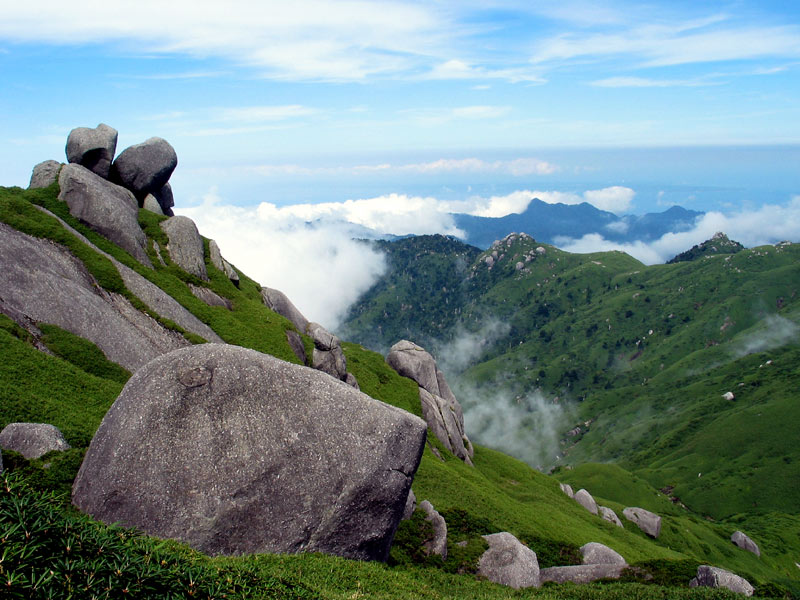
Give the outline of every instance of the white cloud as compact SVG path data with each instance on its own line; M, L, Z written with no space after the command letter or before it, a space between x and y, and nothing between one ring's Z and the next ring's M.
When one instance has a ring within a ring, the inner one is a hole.
M511 111L511 107L507 106L496 106L478 105L476 106L469 106L454 108L453 113L454 117L465 119L488 119L498 118L507 114Z
M654 242L617 243L604 239L600 233L589 234L579 239L571 239L563 238L556 241L556 245L567 251L581 253L616 250L624 251L646 264L662 263L676 255L710 238L717 232L724 231L730 238L750 247L771 244L786 240L796 242L800 241L800 196L796 196L784 205L765 205L755 210L742 211L728 215L718 212L709 212L699 218L693 229L683 232L666 234Z
M233 121L254 122L282 120L312 115L318 112L316 109L300 105L269 105L267 106L257 106L230 108L222 109L221 116L222 120Z
M630 188L619 186L613 186L598 190L589 190L583 193L585 200L599 209L616 213L620 213L629 209L636 193Z
M706 78L675 80L677 79L662 79L664 80L627 76L619 76L598 80L591 82L591 85L598 87L618 88L623 87L645 88L646 87L694 87L723 84L719 81L712 81Z

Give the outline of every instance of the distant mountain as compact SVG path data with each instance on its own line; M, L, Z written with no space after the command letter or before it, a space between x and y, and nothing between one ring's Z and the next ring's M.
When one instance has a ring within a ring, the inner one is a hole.
M731 240L722 232L717 232L712 238L692 247L692 248L679 254L666 263L669 264L695 260L702 257L718 254L734 254L743 250L745 247L738 242Z
M590 233L598 233L607 239L620 242L639 240L649 241L657 239L666 233L684 231L692 228L697 218L705 214L675 206L661 213L648 213L644 215L626 215L621 217L610 212L601 210L586 202L574 205L559 203L550 204L534 198L524 212L512 214L497 218L475 216L464 214L453 214L456 226L466 233L465 242L483 249L488 248L493 242L513 232L524 232L545 243L555 243L560 238L579 238Z

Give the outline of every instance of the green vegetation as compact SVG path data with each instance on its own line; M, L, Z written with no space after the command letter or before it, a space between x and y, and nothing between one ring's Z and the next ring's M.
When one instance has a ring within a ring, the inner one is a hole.
M93 343L51 324L41 323L37 325L43 334L41 341L51 351L56 355L66 360L85 372L95 376L124 384L130 378L131 372L108 360L100 349Z

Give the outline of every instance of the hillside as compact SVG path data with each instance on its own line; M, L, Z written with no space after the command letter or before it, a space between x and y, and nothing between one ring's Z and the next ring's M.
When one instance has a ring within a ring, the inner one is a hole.
M652 541L629 521L620 529L590 514L560 491L557 481L500 452L477 446L472 468L453 457L431 437L412 485L418 499L429 499L449 522L448 560L421 559L413 551L419 534L413 521L399 527L389 564L359 562L323 555L263 555L211 559L176 542L164 542L99 524L68 509L66 496L94 432L131 372L110 360L96 344L44 321L22 327L7 315L0 315L0 428L17 421L50 423L61 429L73 449L30 460L3 450L4 482L0 506L7 529L3 539L6 563L0 565L12 597L28 597L36 578L41 589L71 591L74 597L90 597L93 588L112 594L123 587L151 598L163 595L258 598L342 598L347 597L406 598L518 597L563 598L565 593L587 598L640 597L729 597L729 593L685 588L698 564L711 562L744 575L766 596L792 589L794 577L790 558L799 551L796 539L779 546L777 536L798 526L795 517L751 525L768 551L761 559L735 548L729 541L731 523L711 523L671 505L651 487L639 485L639 492L652 497L664 521L662 537ZM66 247L94 278L99 289L126 296L137 307L137 297L119 277L109 256L159 287L223 340L299 363L286 338L294 324L264 306L259 285L237 271L238 287L212 260L210 240L204 239L205 266L210 280L202 282L169 260L158 261L157 246L167 247L158 224L167 219L141 208L138 222L146 234L152 269L74 218L58 198L58 184L40 190L0 189L0 221L10 229ZM580 562L577 547L589 541L609 544L636 567L622 582L573 588L548 587L516 592L475 577L475 562L485 546L480 535L508 530L536 551L541 568ZM355 343L343 344L348 367L366 394L415 414L421 414L417 386L388 367L382 356ZM464 288L444 286L436 302L463 294L455 304L478 312L462 303L475 283L501 277L489 271L478 273L479 252L439 237L433 241L429 278L416 280L421 290L434 290L437 278L463 274L470 283ZM192 344L205 340L149 309L149 316ZM210 306L190 290L198 284L229 303L225 306ZM630 501L605 490L595 496L619 512ZM619 254L617 269L628 269L633 260ZM64 559L64 544L75 548L74 559ZM434 318L434 330L456 322ZM22 531L36 531L33 545ZM452 272L450 259L462 267ZM307 349L312 341L302 333Z

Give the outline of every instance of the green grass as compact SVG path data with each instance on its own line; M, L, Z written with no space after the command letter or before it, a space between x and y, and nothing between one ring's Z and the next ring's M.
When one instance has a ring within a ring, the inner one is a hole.
M42 341L56 356L64 359L89 374L123 384L130 378L131 373L113 362L108 360L100 349L94 344L87 340L51 324L39 323L38 328L43 332Z

